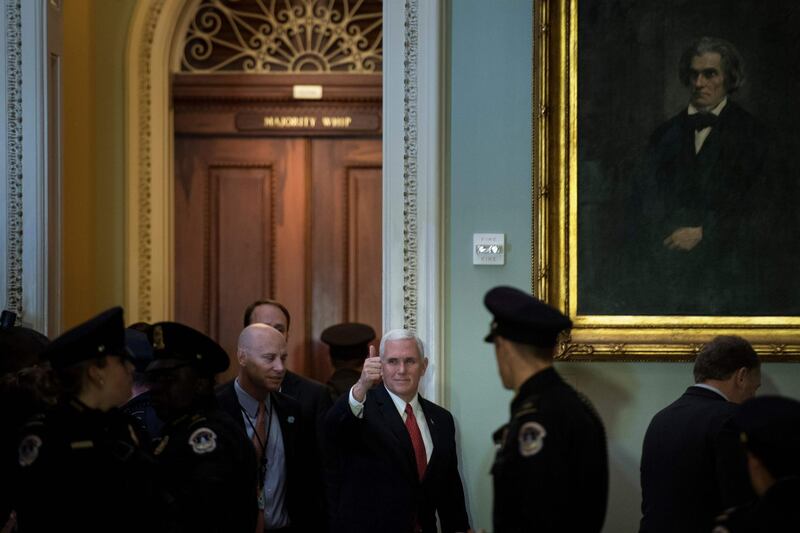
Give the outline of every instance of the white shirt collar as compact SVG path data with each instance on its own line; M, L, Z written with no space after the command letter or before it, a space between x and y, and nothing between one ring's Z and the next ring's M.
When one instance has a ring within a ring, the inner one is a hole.
M710 390L717 393L718 394L727 401L729 401L728 397L722 392L718 389L710 385L703 383L697 383L693 385L693 386Z
M396 407L398 411L402 416L405 411L406 402L410 404L415 413L419 412L419 395L420 394L416 393L410 402L407 402L391 391L387 388L386 388L384 383L385 388Z
M717 106L710 111L713 115L719 116L721 112L724 108L727 102L727 97L726 95ZM701 111L691 104L689 104L687 111L688 115L692 115L696 114Z

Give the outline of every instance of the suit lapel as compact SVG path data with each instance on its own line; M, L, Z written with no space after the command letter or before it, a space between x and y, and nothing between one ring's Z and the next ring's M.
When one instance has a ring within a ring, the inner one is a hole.
M295 448L294 444L296 433L297 421L296 416L283 400L280 393L271 393L270 396L280 428L283 437L285 453L290 454Z
M242 409L237 396L233 380L224 385L217 396L217 400L220 408L229 414L239 425L241 427L246 430L246 428L243 417Z
M419 395L419 401L421 406L426 420L431 438L433 448L429 462L425 472L424 479L428 478L433 470L437 467L444 444L444 439L447 437L441 433L443 429L440 424L437 424L435 419L432 415L433 410L430 406L430 403Z
M378 410L383 420L381 426L387 429L391 439L397 442L398 446L394 447L402 457L402 463L407 470L416 478L416 463L413 449L410 437L401 417L397 410L396 406L383 385L373 388Z

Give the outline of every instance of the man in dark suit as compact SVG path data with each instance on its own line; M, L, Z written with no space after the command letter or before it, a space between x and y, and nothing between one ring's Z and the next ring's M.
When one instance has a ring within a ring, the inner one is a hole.
M303 416L310 420L316 421L319 431L326 412L331 406L330 396L326 386L318 382L301 376L286 369L280 391L298 401L301 405ZM254 323L259 323L271 326L283 334L288 341L291 316L287 308L282 303L266 299L253 302L246 310L244 316L244 328Z
M469 531L463 488L458 470L454 420L448 411L422 398L418 393L419 382L428 366L421 341L409 330L393 330L382 338L379 357L375 357L375 348L370 346L370 356L365 361L360 379L329 411L325 423L327 441L336 449L342 470L337 502L329 502L333 507L333 531L345 533L386 533L437 532L437 514L442 533Z
M769 248L771 239L786 240L777 236L783 229L777 218L785 214L767 212L768 196L776 188L770 167L772 142L763 124L730 98L744 83L744 70L741 57L731 43L717 38L704 37L692 43L683 53L679 63L679 77L690 93L688 106L657 128L651 137L642 165L634 174L628 204L631 217L620 217L623 234L624 263L634 269L627 275L618 276L623 287L630 286L619 297L632 300L625 307L634 314L654 314L729 315L773 314L779 305L766 274L786 253Z
M485 341L494 344L496 359L503 386L516 392L511 407L511 420L494 433L496 456L491 472L494 480L494 498L493 519L495 533L515 533L526 532L549 533L564 532L599 533L604 523L608 493L608 464L606 438L603 424L590 402L563 380L553 366L554 354L560 332L571 327L571 321L558 310L513 287L495 287L485 294L484 304L495 317Z
M711 531L714 517L726 508L743 503L753 496L748 480L744 455L739 443L739 436L730 423L738 404L753 396L760 385L760 362L754 350L746 340L735 336L720 336L705 345L696 358L694 369L695 383L677 400L654 416L645 434L641 463L642 506L641 533L706 532Z
M259 466L258 484L259 518L259 530L300 532L318 530L323 513L321 505L321 491L310 488L308 472L305 466L314 453L298 401L278 391L284 378L287 349L283 334L270 326L258 323L246 327L240 334L237 353L239 376L218 388L217 397L221 408L230 414L247 433L255 448Z

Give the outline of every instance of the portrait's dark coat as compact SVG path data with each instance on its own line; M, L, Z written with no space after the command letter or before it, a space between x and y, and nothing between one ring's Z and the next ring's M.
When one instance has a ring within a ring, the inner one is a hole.
M715 392L704 388L692 386L678 399L655 415L645 434L641 462L642 508L640 533L707 532L712 530L714 517L727 508L744 502L755 496L750 488L744 453L730 421L737 407Z
M402 418L384 386L380 385L367 392L362 419L355 417L349 405L349 395L342 395L326 416L326 442L335 447L342 468L337 501L333 502L333 531L344 533L407 533L414 530L415 522L419 523L423 532L437 532L435 513L439 514L442 533L465 531L469 528L462 485L458 469L454 420L448 411L420 396L419 401L426 418L433 445L433 451L422 481L418 477L412 443Z
M785 252L786 239L781 236L788 219L775 203L779 197L783 178L775 168L769 135L756 118L729 99L699 152L695 153L695 133L686 110L661 125L652 135L643 161L629 177L630 188L617 224L626 271L616 273L620 278L618 296L630 314L745 315L770 314L782 305L776 302L775 266ZM668 249L664 242L677 228L702 226L702 240L691 250Z

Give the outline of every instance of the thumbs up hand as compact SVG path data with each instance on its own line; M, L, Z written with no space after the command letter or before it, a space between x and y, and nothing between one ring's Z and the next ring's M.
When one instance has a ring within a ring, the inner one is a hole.
M364 362L361 375L358 381L352 388L353 396L360 403L364 401L367 391L375 386L381 381L382 375L382 363L380 358L376 354L375 346L369 345L369 356Z

